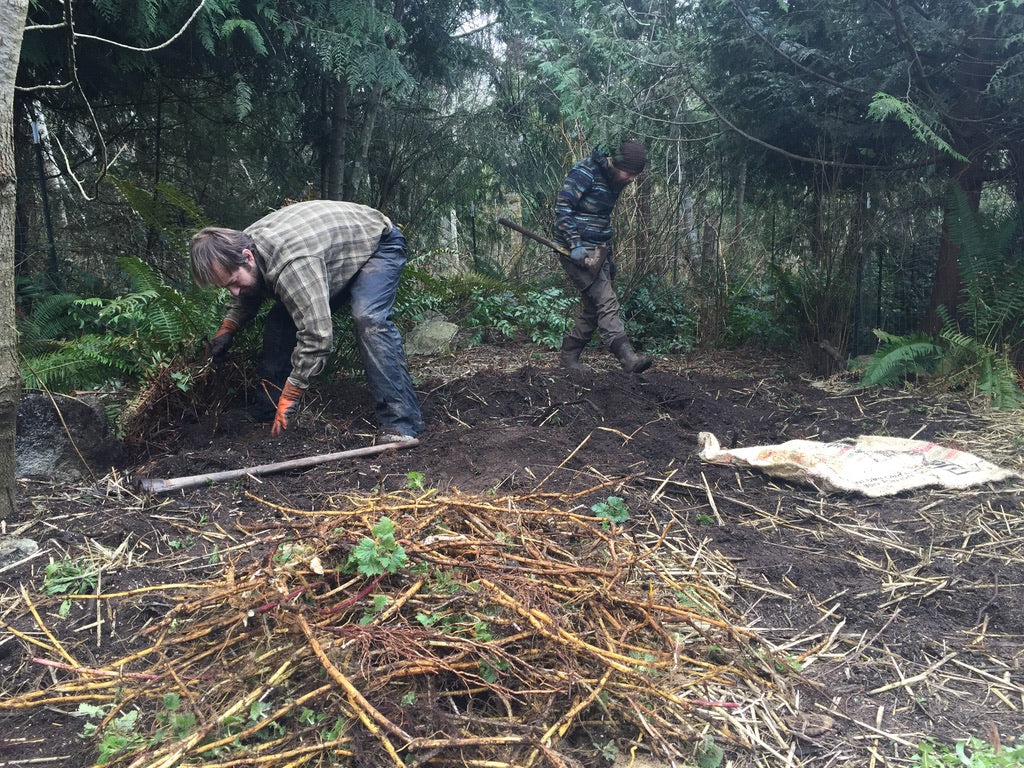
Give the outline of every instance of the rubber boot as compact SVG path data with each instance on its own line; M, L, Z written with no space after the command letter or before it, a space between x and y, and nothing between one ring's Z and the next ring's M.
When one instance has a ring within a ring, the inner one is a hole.
M619 336L612 341L610 345L611 351L619 362L624 371L639 374L651 367L653 361L652 357L637 355L632 346L627 336Z
M587 343L574 336L566 335L563 339L562 345L559 356L559 363L562 368L572 373L581 374L590 372L589 367L583 364L580 360L580 356Z

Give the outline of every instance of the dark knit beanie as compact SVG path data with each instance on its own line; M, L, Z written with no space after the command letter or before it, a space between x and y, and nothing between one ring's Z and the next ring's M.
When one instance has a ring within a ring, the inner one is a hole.
M612 154L612 162L616 168L631 174L638 174L642 172L646 164L647 158L647 149L642 143L632 140L624 140Z

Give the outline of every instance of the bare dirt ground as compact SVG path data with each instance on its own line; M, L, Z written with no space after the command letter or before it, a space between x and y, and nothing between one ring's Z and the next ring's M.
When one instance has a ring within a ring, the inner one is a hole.
M945 442L1021 472L1022 415L989 415L960 399L854 389L849 381L813 382L798 361L749 353L663 358L644 376L625 375L591 352L597 371L582 382L561 374L552 355L511 343L411 361L428 429L414 448L155 495L139 494L133 481L209 473L358 448L371 443L367 394L357 380L318 381L297 424L278 439L235 408L190 414L152 440L135 463L80 489L25 482L7 533L40 541L40 553L0 571L0 766L88 766L99 760L97 739L83 740L82 702L106 708L111 720L135 703L180 689L198 718L175 734L191 744L175 754L151 725L134 725L150 741L131 743L116 764L133 766L218 765L609 765L614 755L654 753L686 766L700 738L724 748L723 766L909 766L921 739L995 738L1008 747L1024 739L1024 486L1019 480L962 491L926 490L880 499L827 494L699 460L696 434L711 431L727 446L764 445L795 438L830 440L875 433ZM412 576L361 582L320 581L334 534L354 545L383 510L398 521L398 542L433 569L475 574L448 600L477 598L476 630L449 629L448 656L424 615L442 617L445 604ZM235 713L249 716L260 701L294 716L301 700L346 719L345 737L309 728L307 736L243 732L216 749L198 750ZM643 703L628 657L639 658L641 628L649 649L662 641L664 669L690 663L687 706L677 718L658 707L680 707L682 693ZM510 651L498 669L516 669L528 692L475 671L471 688L465 655L494 641L480 632L481 584L494 586L486 617ZM81 598L44 594L44 568L60 561L99 563L100 580ZM680 596L683 575L704 596L705 619L672 622L684 614L653 610L666 592ZM496 585L486 539L498 528L494 541L523 541L505 589ZM326 641L300 612L304 604L358 612ZM598 525L590 507L612 496L623 499L631 518L619 526ZM398 705L382 681L414 680L429 667L430 684ZM288 670L316 659L315 687L301 695ZM283 540L303 549L304 570L283 576ZM523 703L565 684L563 710ZM281 594L242 605L244 581ZM495 705L506 723L481 735L470 727L474 718L491 723ZM762 668L736 661L753 647L773 662ZM302 744L337 736L335 751L302 751ZM557 572L559 598L542 602L541 587ZM446 674L466 686L457 699L444 693ZM619 557L629 560L620 580L603 580ZM512 652L513 640L530 632L534 646ZM239 706L209 703L230 688ZM403 736L411 736L422 740L417 751L402 752ZM439 742L462 738L456 759ZM615 603L611 590L637 589ZM541 528L516 528L528 517ZM390 601L366 606L380 592Z

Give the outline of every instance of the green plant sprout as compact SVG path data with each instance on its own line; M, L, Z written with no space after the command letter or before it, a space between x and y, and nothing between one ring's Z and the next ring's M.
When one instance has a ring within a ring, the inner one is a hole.
M957 741L952 747L931 739L926 739L919 743L919 753L912 758L912 765L923 768L1016 768L1024 764L1024 744L1009 748L1004 745L996 746L976 737L972 737L966 740Z
M283 542L278 545L272 560L279 565L296 565L300 563L309 561L314 555L314 551L307 545L300 542L295 541L291 542Z
M488 684L495 684L500 677L501 673L506 672L510 669L509 663L503 659L485 659L480 661L480 675Z
M448 571L436 570L431 573L431 580L430 587L433 592L444 594L453 594L459 590L460 586L457 580Z
M392 599L387 595L381 594L377 594L373 596L371 605L364 613L358 622L361 626L365 626L374 620L384 609Z
M341 737L342 734L346 731L348 723L347 719L345 715L339 715L335 721L334 725L330 729L326 729L321 732L321 737L326 741L333 741Z
M705 613L714 613L715 609L708 601L704 599L691 587L687 587L682 590L674 593L676 601L681 605L692 608Z
M618 747L614 740L611 740L603 745L595 742L592 743L603 759L610 763L614 763L618 757L619 751Z
M98 572L95 567L80 560L63 560L51 562L45 567L42 590L44 594L50 595L65 594L83 594L93 592L98 582Z
M415 471L411 471L407 473L407 486L409 490L418 491L423 491L425 488L425 477L422 473Z
M609 496L606 501L596 503L589 508L594 512L596 516L602 520L602 526L605 530L609 529L611 524L620 524L630 519L630 513L624 501L621 497L613 496Z
M774 664L776 671L782 674L798 674L803 672L803 665L796 657L790 656L786 656L788 657L775 659Z
M87 722L83 727L81 737L87 739L100 738L98 763L103 764L113 761L118 755L145 745L145 740L141 735L135 732L139 714L138 710L131 710L123 713L109 722L103 730L97 723ZM76 714L93 720L103 720L112 705L104 707L81 703Z
M724 750L714 742L714 738L709 735L705 737L703 742L697 746L695 755L698 768L718 768L722 763L724 756Z
M187 535L182 539L173 539L168 541L168 545L171 549L178 550L184 550L191 549L195 543L195 537L191 535Z
M489 625L485 622L477 620L473 625L472 630L473 638L478 642L484 643L489 642L493 639L493 636Z
M83 562L79 560L62 560L48 563L44 571L42 591L47 595L92 593L98 584L99 573L95 566ZM66 618L71 612L72 600L64 599L58 611L58 615L62 618Z
M354 566L357 572L367 576L375 576L387 573L395 573L405 565L408 559L404 550L395 540L395 524L387 517L382 517L372 528L373 538L365 537L352 551L347 562L349 566Z
M303 708L300 712L298 719L299 723L305 726L316 726L321 724L326 720L328 716L322 713L317 713L313 710L309 708Z
M196 716L192 713L181 710L180 696L176 694L168 694L163 697L163 710L156 715L156 720L168 730L171 737L175 739L183 739L193 731L196 721ZM162 735L162 731L158 731L157 741Z
M191 388L194 380L194 378L191 372L171 372L170 377L180 391L187 393Z

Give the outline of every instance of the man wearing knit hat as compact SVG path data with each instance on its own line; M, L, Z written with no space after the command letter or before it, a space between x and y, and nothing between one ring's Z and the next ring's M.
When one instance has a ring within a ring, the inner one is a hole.
M575 164L569 172L558 194L555 209L554 240L565 249L568 255L560 254L560 264L581 295L581 310L573 327L564 338L560 355L560 365L573 373L586 372L579 357L597 330L601 338L626 372L641 373L652 365L652 358L636 354L626 333L619 302L614 289L615 264L613 260L611 214L622 190L642 172L646 164L647 152L644 145L635 140L624 140L611 152L598 145L588 157Z

